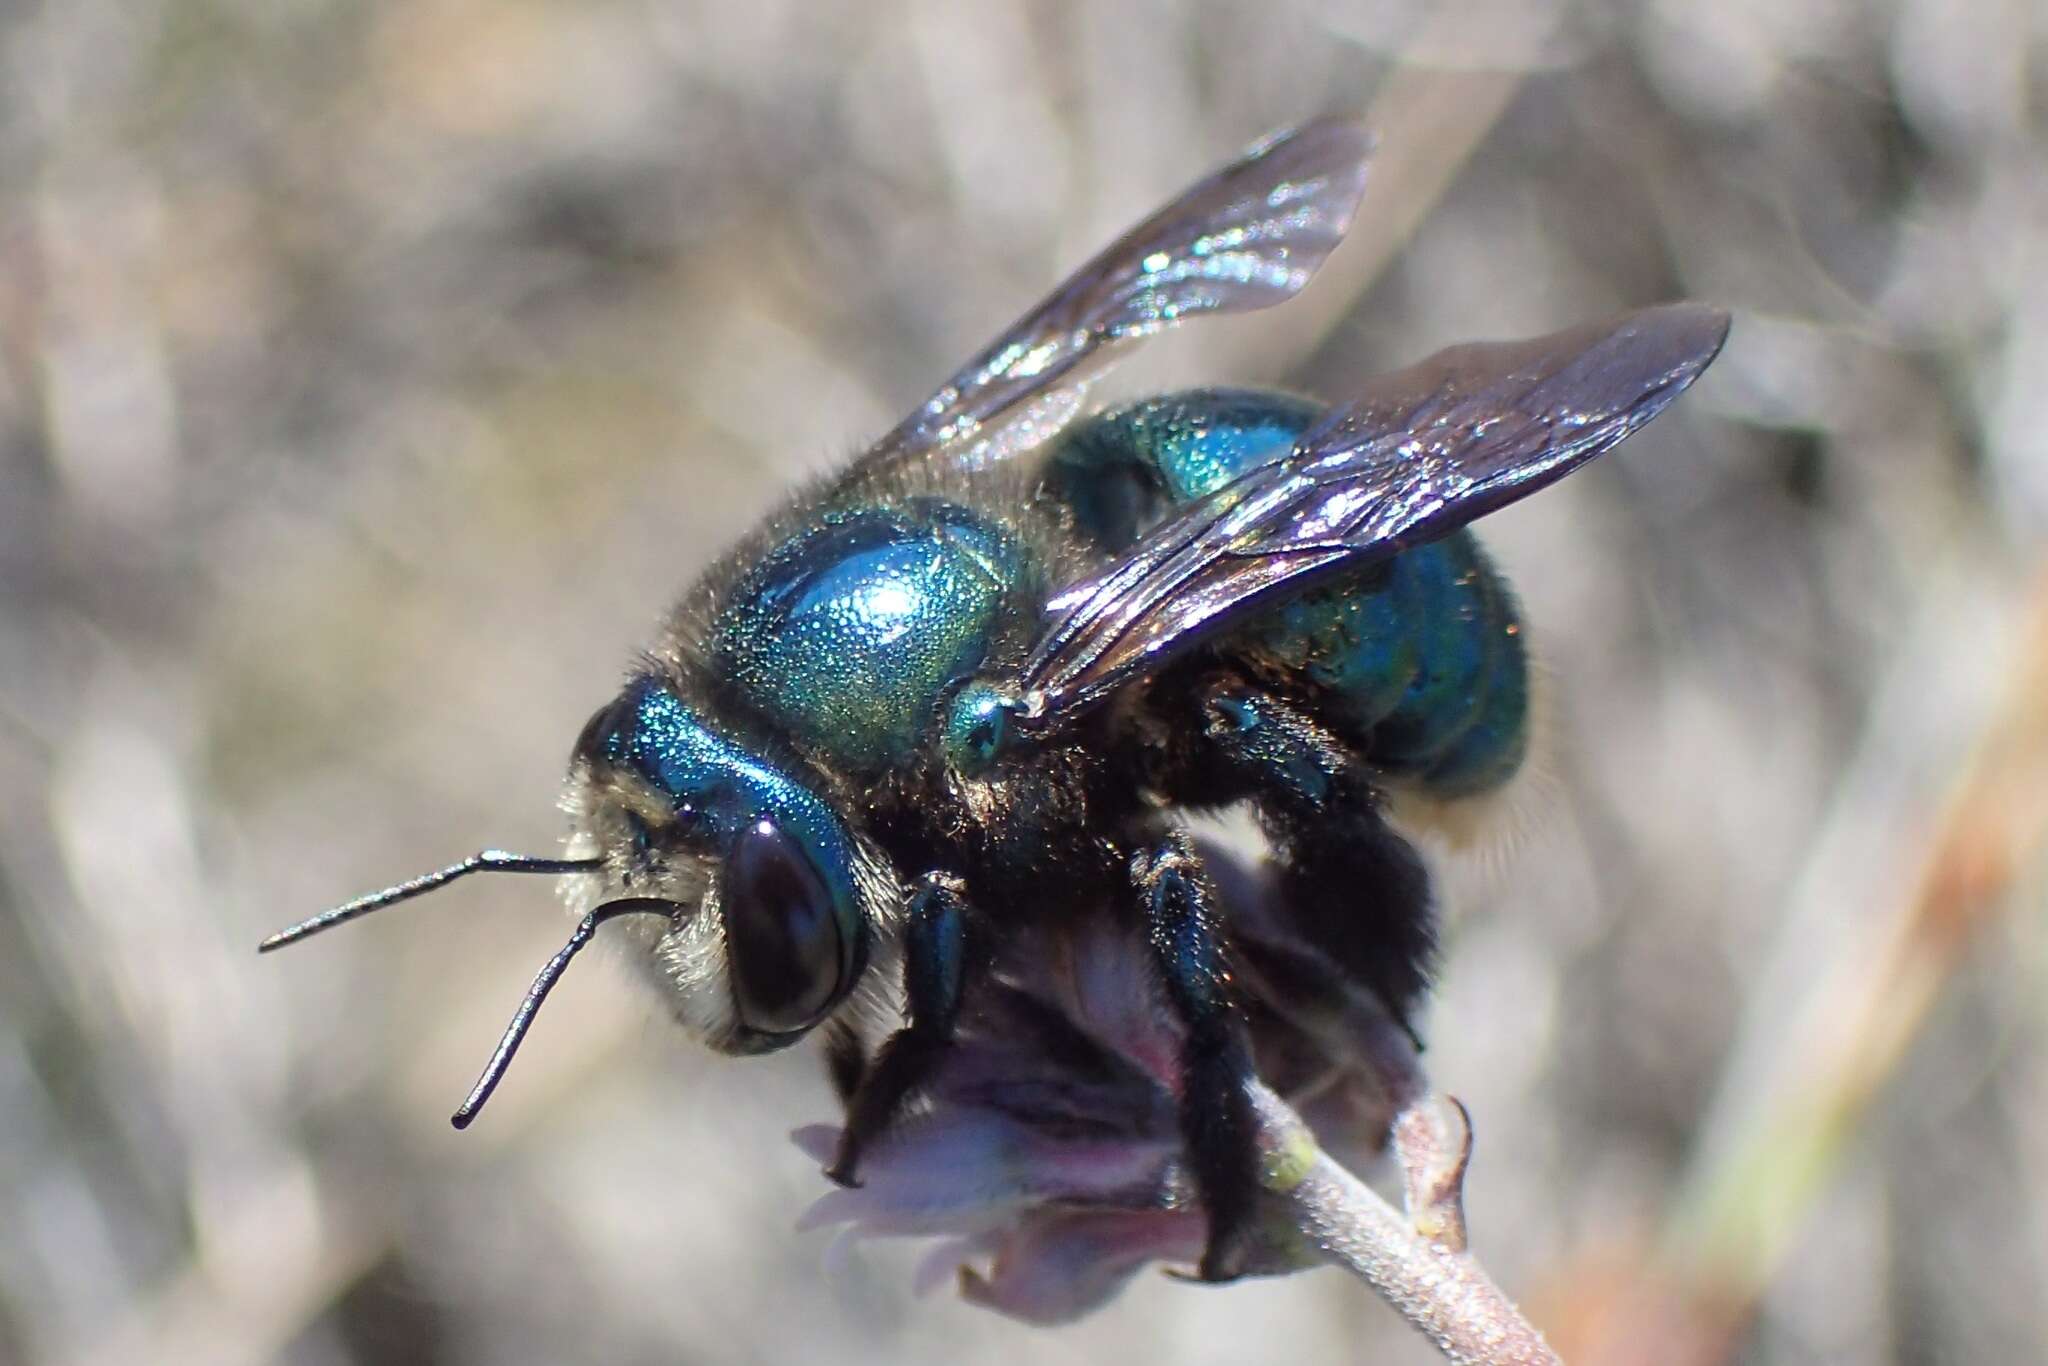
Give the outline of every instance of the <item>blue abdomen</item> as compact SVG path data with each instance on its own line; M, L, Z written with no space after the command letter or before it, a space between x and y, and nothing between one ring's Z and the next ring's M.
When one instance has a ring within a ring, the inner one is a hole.
M1518 613L1511 592L1471 533L1461 530L1347 579L1289 600L1243 628L1230 643L1253 669L1318 689L1326 718L1362 746L1375 764L1446 798L1480 792L1502 784L1518 768L1527 744L1527 666ZM1110 551L1129 545L1166 506L1200 498L1256 467L1283 458L1298 435L1323 414L1322 406L1292 396L1241 390L1198 390L1153 398L1091 420L1073 431L1050 463L1049 484L1072 509L1079 529Z
M752 707L850 772L867 774L907 760L926 739L941 695L982 666L1010 603L1031 577L1028 560L1013 536L969 508L935 499L915 499L899 506L842 509L790 537L759 560L728 596L708 636L715 664Z

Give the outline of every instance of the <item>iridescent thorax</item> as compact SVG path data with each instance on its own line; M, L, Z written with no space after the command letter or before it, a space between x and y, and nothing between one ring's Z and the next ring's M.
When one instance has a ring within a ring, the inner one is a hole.
M752 708L774 724L850 770L867 774L907 758L928 734L934 710L947 689L982 666L1006 603L1030 578L1023 549L1001 528L972 509L935 499L916 499L892 508L858 508L832 514L775 547L735 585L713 624L709 649L714 666Z

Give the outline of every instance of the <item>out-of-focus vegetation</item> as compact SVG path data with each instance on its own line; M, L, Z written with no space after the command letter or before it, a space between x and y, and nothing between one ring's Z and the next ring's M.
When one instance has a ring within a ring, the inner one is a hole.
M0 17L0 1362L1251 1360L1429 1360L1396 1317L1334 1274L1206 1292L1148 1278L1095 1320L1053 1336L909 1290L908 1253L840 1258L790 1226L823 1181L782 1134L830 1106L813 1057L724 1062L691 1048L600 966L571 977L484 1123L459 1137L443 1121L562 926L542 885L501 878L261 962L258 935L347 894L490 844L547 850L566 746L672 592L789 482L871 437L1110 232L1258 134L1328 108L1368 108L1385 141L1357 236L1298 305L1162 343L1123 384L1271 380L1326 395L1457 339L1525 334L1679 294L1737 310L1729 351L1693 394L1613 459L1488 523L1553 675L1549 760L1505 850L1445 866L1457 928L1432 1026L1432 1073L1472 1108L1479 1144L1467 1195L1475 1249L1577 1360L2029 1361L2048 1336L2048 1053L2043 1037L2044 612L2048 612L2048 17L2022 0L1597 4L722 5L641 0L54 0Z

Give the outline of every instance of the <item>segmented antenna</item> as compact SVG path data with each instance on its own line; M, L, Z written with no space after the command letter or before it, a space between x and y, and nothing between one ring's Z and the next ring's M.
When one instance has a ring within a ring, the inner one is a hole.
M629 898L600 905L584 917L564 947L554 955L535 978L477 1082L450 1120L457 1130L466 1129L498 1086L546 997L563 974L572 958L591 940L597 927L605 921L627 914L658 914L674 923L680 910L676 903L655 898Z
M415 898L471 873L483 871L557 875L597 869L603 863L600 858L565 859L518 855L488 848L446 868L420 876L332 908L269 936L258 945L258 952L269 952L378 910Z

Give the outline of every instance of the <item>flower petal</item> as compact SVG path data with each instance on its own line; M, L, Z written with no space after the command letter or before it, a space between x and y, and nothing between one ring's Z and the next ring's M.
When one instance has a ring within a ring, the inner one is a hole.
M970 1302L1034 1324L1049 1325L1073 1321L1109 1301L1147 1263L1158 1260L1190 1263L1200 1256L1205 1236L1205 1220L1199 1211L1047 1211L1028 1218L1000 1248L987 1275L962 1267L961 1294Z

